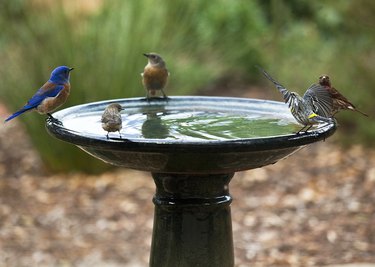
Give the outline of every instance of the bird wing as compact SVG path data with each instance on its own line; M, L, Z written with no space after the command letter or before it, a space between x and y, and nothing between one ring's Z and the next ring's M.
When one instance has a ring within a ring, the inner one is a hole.
M103 114L101 120L102 123L111 123L120 124L122 123L122 119L121 115L118 111L111 109L106 109Z
M284 99L287 104L288 102L290 107L291 96L291 92L288 90L282 85L273 78L272 77L272 76L263 69L261 67L257 66L255 66L263 72L264 76L272 82L273 82L276 87L281 94L282 94Z
M349 103L351 104L347 98L340 93L337 89L333 87L329 87L329 92L333 98L338 99L344 102Z
M58 85L48 81L31 97L31 98L24 107L24 108L28 109L36 107L46 98L49 97L55 97L63 90L64 86L62 85Z
M345 108L344 107L348 109L356 110L356 106L353 104L343 95L335 88L334 87L330 87L329 90L329 92L332 97L338 104L341 108ZM363 112L358 111L361 113ZM368 114L363 114L366 115Z
M5 120L6 122L11 120L16 117L29 110L31 110L37 107L42 101L48 97L54 97L58 95L64 88L64 86L62 85L57 85L51 82L47 81L31 98L21 109L14 113Z
M313 84L308 88L303 96L303 98L307 104L311 107L314 112L319 115L325 117L330 117L332 116L333 108L333 102L332 98L327 90L322 86L318 84Z

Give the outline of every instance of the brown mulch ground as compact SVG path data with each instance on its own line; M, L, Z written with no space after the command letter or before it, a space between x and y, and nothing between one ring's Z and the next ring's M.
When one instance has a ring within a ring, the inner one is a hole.
M96 176L77 174L44 175L40 160L27 139L21 126L16 121L0 127L0 266L73 266L144 267L148 265L153 215L153 205L151 201L154 191L154 184L148 173L122 169ZM236 266L323 266L329 264L368 262L375 263L375 151L358 146L345 149L333 144L334 137L322 142L309 146L277 164L259 169L237 173L232 181L230 190L233 197L232 210ZM5 113L0 105L0 115Z

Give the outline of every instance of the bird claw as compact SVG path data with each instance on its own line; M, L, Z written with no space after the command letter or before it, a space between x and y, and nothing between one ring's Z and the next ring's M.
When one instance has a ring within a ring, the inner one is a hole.
M109 137L109 131L106 135L107 140L108 140L112 139ZM122 139L122 136L120 132L119 133L119 138Z
M305 126L302 128L297 132L295 133L298 135L303 133L307 133L312 127L312 125L308 126L309 127Z
M46 120L46 122L56 124L60 126L63 126L63 123L59 120L51 116L48 116Z
M157 101L164 100L168 102L171 98L167 96L159 97L150 97L146 96L143 100L146 100L149 104L152 101Z

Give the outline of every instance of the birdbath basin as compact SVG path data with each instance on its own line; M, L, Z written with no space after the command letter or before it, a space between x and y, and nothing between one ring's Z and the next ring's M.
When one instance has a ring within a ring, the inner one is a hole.
M49 133L59 139L76 145L91 155L108 163L128 168L151 172L156 186L156 192L153 198L155 206L153 234L151 247L150 266L155 267L230 267L234 266L234 260L230 205L232 199L229 193L229 183L235 172L256 168L272 164L311 143L323 140L333 134L336 128L335 123L321 123L307 132L295 134L301 127L297 124L284 103L274 101L240 98L216 97L188 97L155 98L149 101L143 98L117 99L80 105L64 109L53 114L63 125L48 121L46 126ZM120 135L116 132L109 134L109 140L101 126L100 118L107 105L117 102L125 108L122 112L123 128Z

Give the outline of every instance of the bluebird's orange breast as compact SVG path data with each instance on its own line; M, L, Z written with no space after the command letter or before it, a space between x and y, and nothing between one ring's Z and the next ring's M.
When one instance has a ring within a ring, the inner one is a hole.
M37 107L37 111L41 114L45 114L51 112L56 109L60 106L65 103L70 93L70 85L71 84L68 83L64 84L64 87L56 97L48 97L43 100L41 104Z

